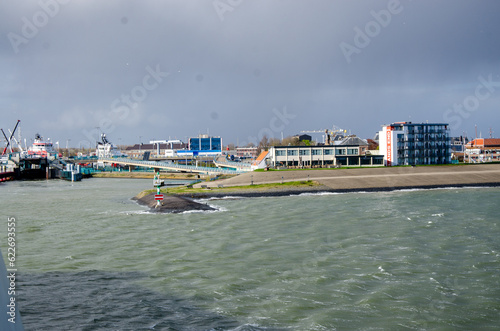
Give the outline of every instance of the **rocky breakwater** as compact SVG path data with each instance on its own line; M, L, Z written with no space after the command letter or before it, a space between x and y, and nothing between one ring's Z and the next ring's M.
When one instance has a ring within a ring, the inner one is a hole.
M157 205L157 201L155 201L155 193L150 193L148 194L143 192L133 198L131 198L139 203L139 204L144 205L149 207L151 212L160 213L179 213L189 211L206 211L215 210L215 209L206 204L196 202L186 197L173 195L164 195L164 199L158 207Z

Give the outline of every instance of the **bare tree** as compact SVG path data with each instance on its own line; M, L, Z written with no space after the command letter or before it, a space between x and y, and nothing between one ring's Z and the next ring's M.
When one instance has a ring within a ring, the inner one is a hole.
M281 142L280 139L274 138L270 138L269 141L269 146L281 146Z
M259 143L257 151L258 155L259 154L263 151L268 150L269 146L269 140L267 136L268 135L264 135Z

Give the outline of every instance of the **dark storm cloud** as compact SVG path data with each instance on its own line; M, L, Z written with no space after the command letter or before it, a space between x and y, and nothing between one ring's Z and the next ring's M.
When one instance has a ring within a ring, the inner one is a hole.
M224 136L226 142L247 141L251 138L259 138L259 132L289 135L302 130L328 128L335 124L365 137L371 137L384 123L402 120L441 122L446 120L454 124L454 135L478 125L484 133L500 119L497 110L500 98L500 87L492 85L486 98L473 100L479 77L500 82L500 51L496 36L500 28L495 16L500 6L496 1L294 1L235 0L205 1L60 1L52 0L24 2L9 0L0 3L0 70L0 106L2 110L2 127L10 127L20 117L24 134L30 136L37 132L61 140L71 139L74 144L91 140L99 127L116 141L131 143L142 140L176 137L181 139L203 132ZM285 125L277 120L276 112L285 108L293 117ZM350 45L352 53L346 57L345 45Z

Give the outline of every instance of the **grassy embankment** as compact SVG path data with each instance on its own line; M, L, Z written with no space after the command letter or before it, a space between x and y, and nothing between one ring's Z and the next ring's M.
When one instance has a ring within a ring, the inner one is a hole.
M200 193L226 193L249 192L258 192L276 190L283 188L289 189L318 186L321 185L315 181L293 181L281 183L249 185L214 188L207 189L205 188L193 188L190 186L184 186L167 189L163 188L159 191L164 194L173 195L195 194ZM136 196L136 198L140 198L152 193L156 193L156 189L149 189L143 191Z

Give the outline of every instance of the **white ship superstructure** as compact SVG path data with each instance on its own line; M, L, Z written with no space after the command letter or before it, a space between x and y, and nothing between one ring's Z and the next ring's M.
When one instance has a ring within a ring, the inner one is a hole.
M47 158L52 159L57 158L58 152L54 149L53 144L50 139L46 141L38 134L36 134L34 142L32 146L27 150L28 157L35 158Z
M103 133L101 136L102 142L97 142L96 151L96 157L101 158L120 157L125 155L113 144L107 139L105 134Z

